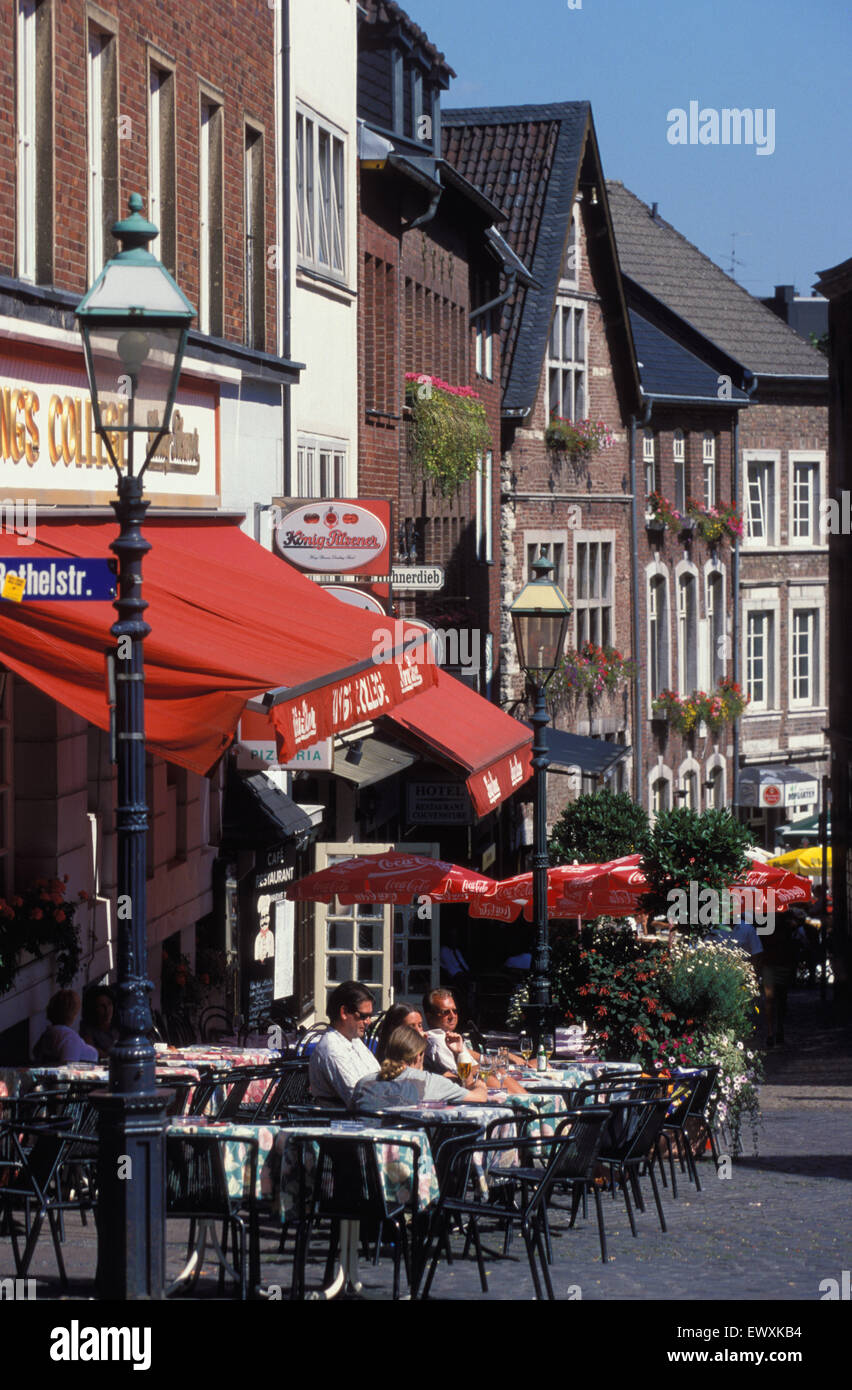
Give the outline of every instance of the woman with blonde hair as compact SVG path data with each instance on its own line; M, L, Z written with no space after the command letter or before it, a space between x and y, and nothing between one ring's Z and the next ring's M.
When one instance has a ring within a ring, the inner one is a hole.
M408 1082L415 1084L423 1100L443 1102L452 1104L485 1102L489 1096L485 1084L474 1080L466 1087L445 1077L424 1071L423 1062L426 1046L426 1038L414 1028L403 1023L392 1032L387 1042L386 1055L379 1074L379 1081Z

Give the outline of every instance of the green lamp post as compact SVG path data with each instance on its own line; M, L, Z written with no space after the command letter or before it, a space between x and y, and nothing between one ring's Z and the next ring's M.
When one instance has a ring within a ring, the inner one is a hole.
M95 426L116 472L118 497L112 501L120 531L110 547L118 558L117 620L110 630L117 643L114 654L117 782L117 1021L120 1035L110 1055L110 1090L99 1097L98 1222L98 1294L109 1299L154 1299L163 1297L165 1229L164 1105L156 1089L153 1045L147 1037L151 1027L146 931L146 810L143 640L149 632L142 595L142 559L151 547L141 534L148 501L143 498L144 472L169 429L193 308L163 265L147 248L158 229L143 217L141 195L130 195L130 214L111 228L122 248L107 264L76 309L84 349Z
M531 721L534 731L533 752L534 786L533 791L534 823L532 867L535 943L530 977L528 1015L529 1025L536 1038L552 1026L551 961L547 904L547 881L549 865L546 829L546 772L550 761L545 732L549 719L545 695L547 684L559 665L573 610L565 596L552 579L553 565L542 554L532 565L534 578L528 581L510 608L519 660L535 700Z

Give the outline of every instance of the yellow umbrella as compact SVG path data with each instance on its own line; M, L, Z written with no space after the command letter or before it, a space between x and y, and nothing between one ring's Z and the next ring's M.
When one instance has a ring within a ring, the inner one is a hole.
M795 874L814 876L821 876L823 872L823 855L822 846L814 846L796 849L768 861L773 865L784 868ZM827 849L827 863L830 870L832 863L832 853L830 845Z

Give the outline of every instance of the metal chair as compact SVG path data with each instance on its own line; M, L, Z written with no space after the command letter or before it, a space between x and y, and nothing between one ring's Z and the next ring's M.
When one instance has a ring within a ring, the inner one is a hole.
M236 1281L243 1301L258 1286L260 1274L259 1236L256 1203L258 1144L257 1138L240 1138L248 1150L247 1169L243 1191L238 1198L229 1194L222 1146L228 1142L227 1137L213 1133L184 1134L175 1133L166 1135L166 1217L190 1219L190 1248L186 1265L167 1290L170 1294L188 1280L190 1290L194 1289L202 1269L207 1244L209 1239L220 1269L219 1286L221 1292L226 1277ZM218 1242L210 1227L222 1221L222 1241ZM232 1239L234 1263L229 1263L227 1251L229 1233Z

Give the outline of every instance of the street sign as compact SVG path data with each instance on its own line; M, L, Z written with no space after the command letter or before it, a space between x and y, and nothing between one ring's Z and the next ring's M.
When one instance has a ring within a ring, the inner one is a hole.
M109 601L115 597L116 577L111 561L106 559L56 558L39 558L23 561L16 557L0 558L0 597L16 602L73 601Z
M418 566L396 565L392 567L392 580L394 587L416 590L426 590L437 591L443 587L445 578L443 568L438 565L422 565Z

